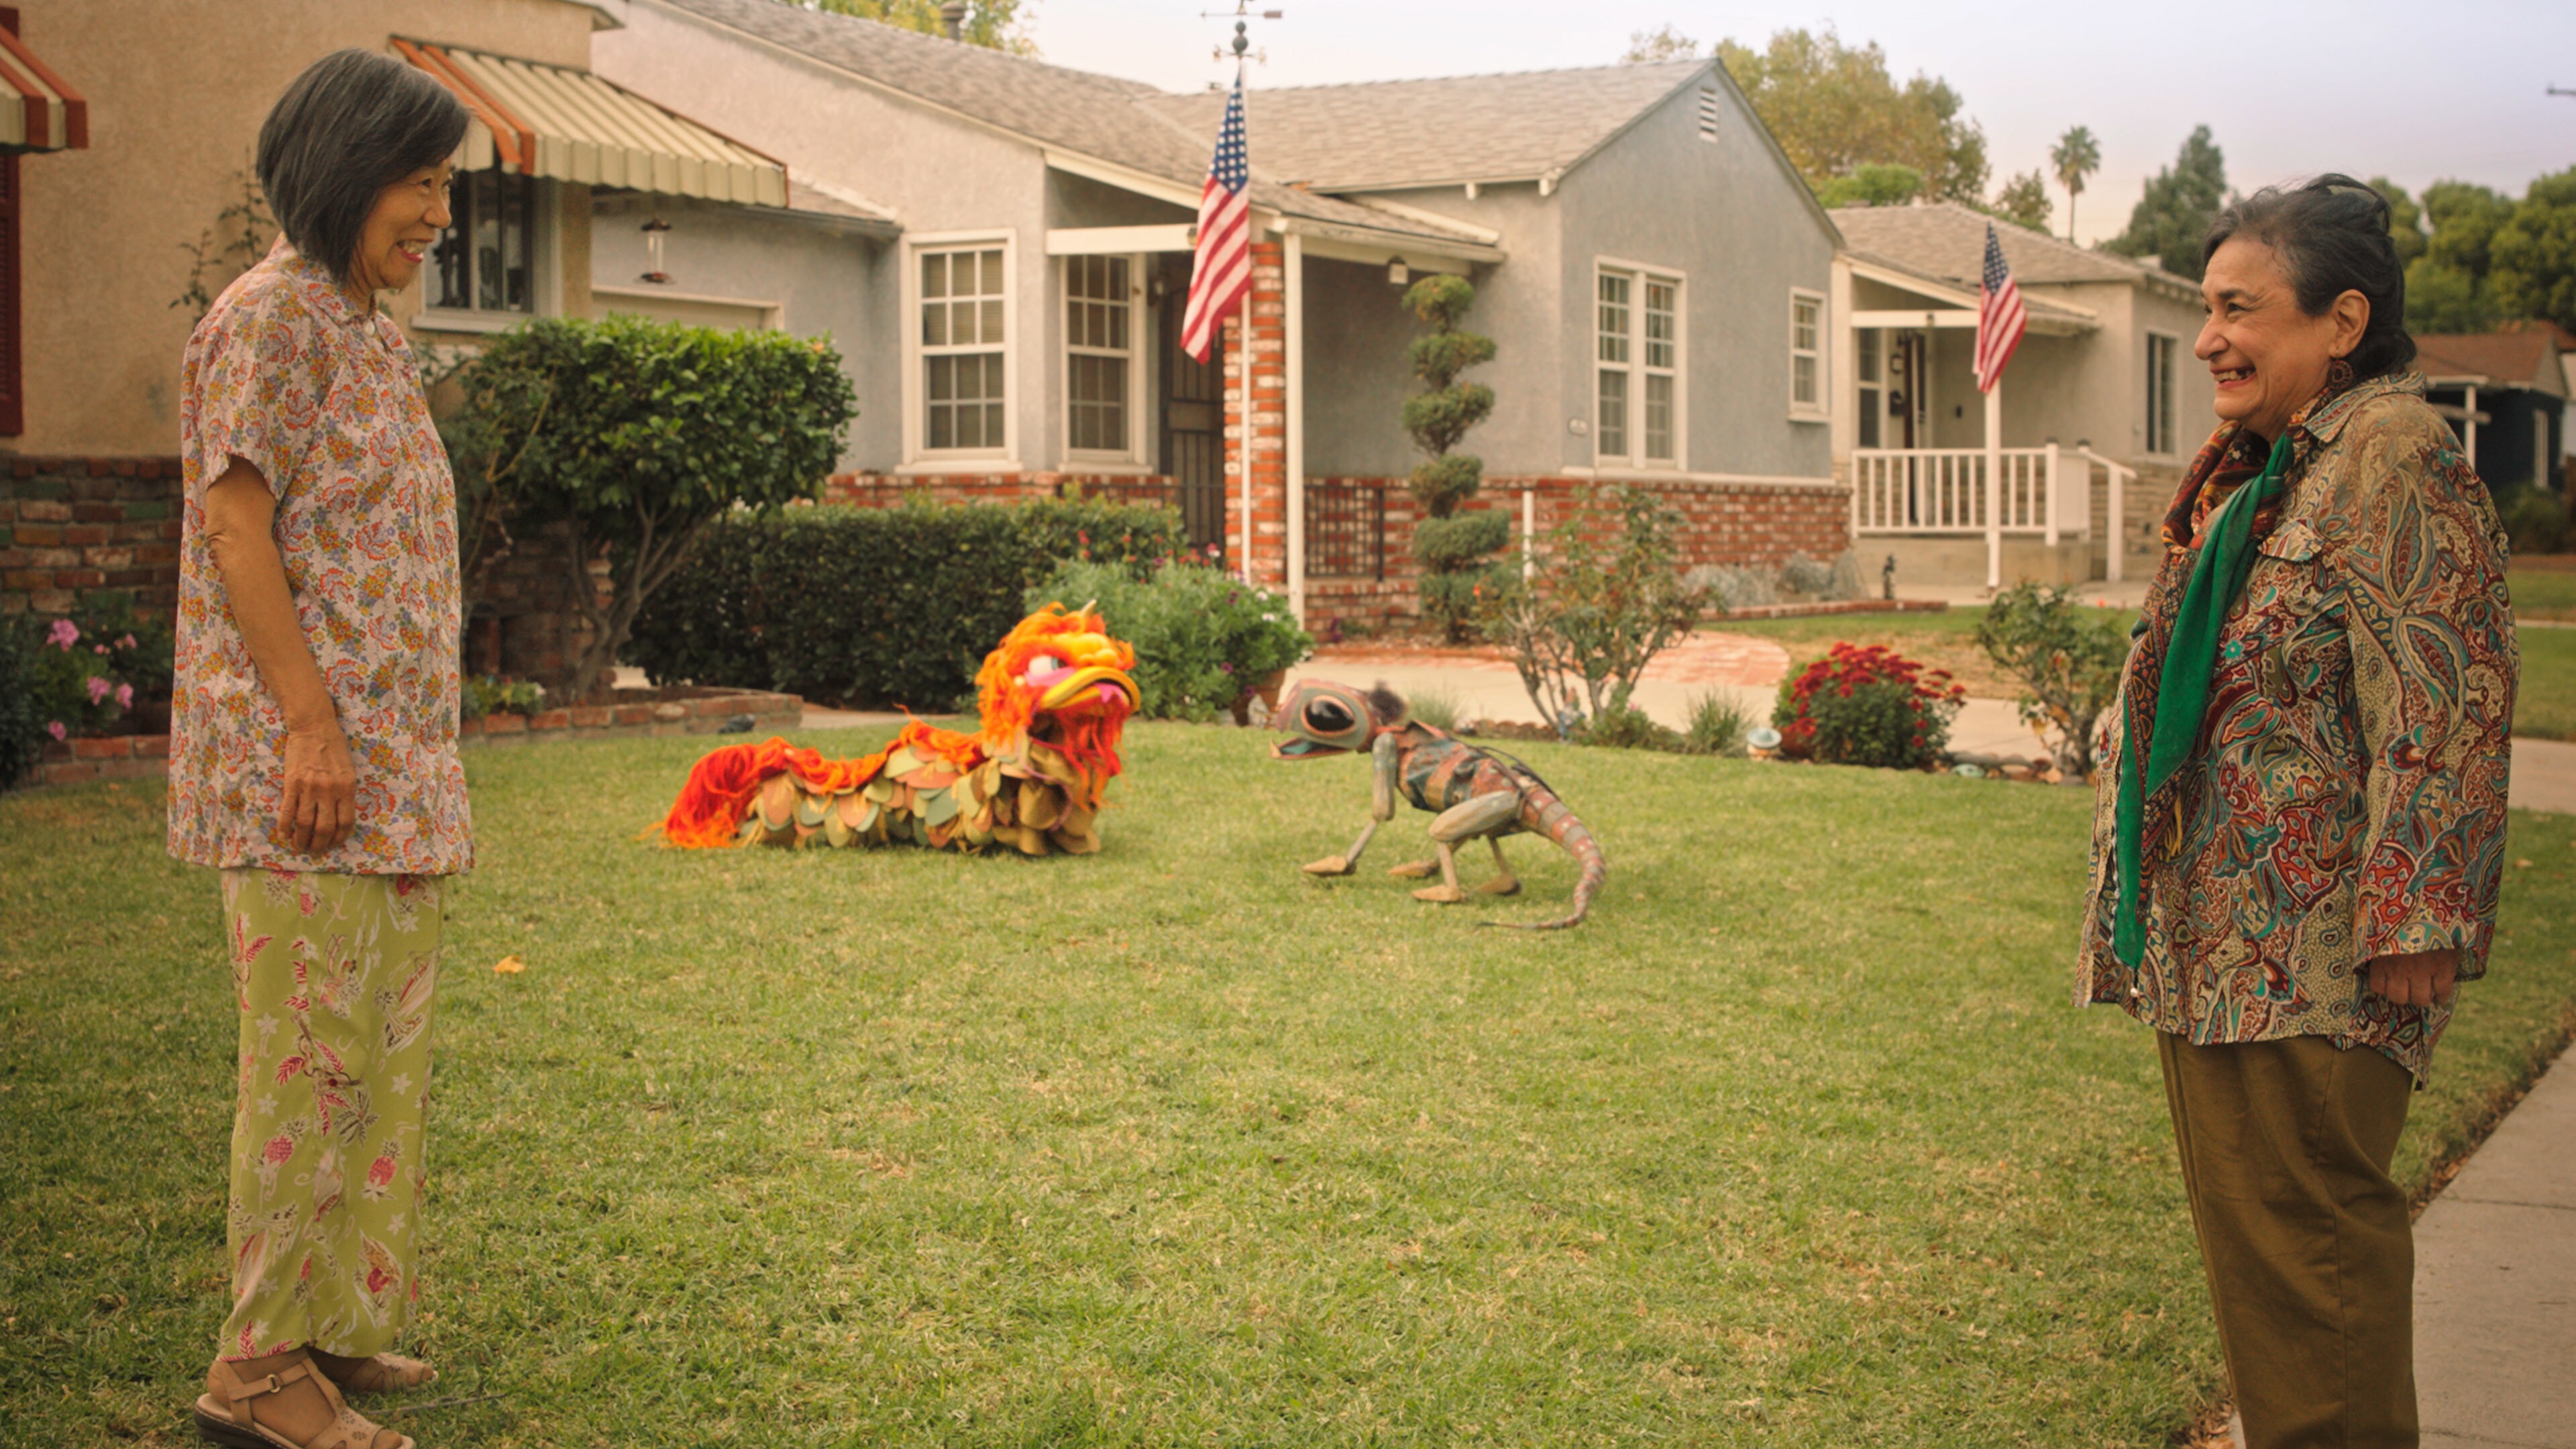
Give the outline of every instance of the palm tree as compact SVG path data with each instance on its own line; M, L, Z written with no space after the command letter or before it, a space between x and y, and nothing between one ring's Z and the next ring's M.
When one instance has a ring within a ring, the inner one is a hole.
M2099 143L2086 126L2079 125L2069 129L2058 141L2050 153L2056 177L2069 193L2069 242L2074 241L2075 200L2082 190L2085 178L2097 171L2101 161Z

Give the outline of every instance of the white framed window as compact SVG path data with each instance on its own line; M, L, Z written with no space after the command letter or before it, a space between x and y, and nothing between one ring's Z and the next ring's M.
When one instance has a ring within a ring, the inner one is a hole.
M1641 267L1606 262L1598 265L1594 298L1595 408L1594 429L1596 461L1647 467L1676 467L1684 453L1686 412L1682 277Z
M558 187L554 183L490 168L454 174L450 191L451 225L442 231L425 261L420 310L411 325L426 331L487 334L504 330L532 317L561 311L556 269Z
M1142 260L1126 255L1071 255L1063 258L1063 293L1065 300L1065 437L1068 452L1093 459L1132 463L1140 454L1137 400L1144 392L1141 371L1143 349L1137 345L1137 282Z
M2177 337L2150 332L2145 337L2144 451L2151 455L2171 455L2177 448L2174 395L2178 348Z
M1820 294L1793 289L1790 310L1790 411L1793 418L1812 420L1826 417L1824 374L1825 298Z
M1012 247L1008 233L980 236L917 238L904 276L905 308L908 314L905 431L907 456L913 459L1006 459L1012 456Z
M1881 329L1863 328L1854 330L1856 389L1857 446L1874 449L1883 446L1886 389L1885 338Z

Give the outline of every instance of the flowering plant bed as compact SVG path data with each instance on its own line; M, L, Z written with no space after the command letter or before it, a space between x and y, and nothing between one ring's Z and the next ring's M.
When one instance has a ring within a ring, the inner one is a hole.
M1772 721L1781 734L1780 752L1788 758L1917 770L1931 764L1942 752L1950 723L1966 700L1965 692L1945 671L1931 669L1886 647L1839 644L1782 685Z

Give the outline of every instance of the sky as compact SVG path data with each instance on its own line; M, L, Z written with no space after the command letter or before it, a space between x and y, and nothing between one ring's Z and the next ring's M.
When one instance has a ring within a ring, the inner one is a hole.
M1899 78L1922 72L1948 80L1985 132L1996 186L2008 174L2047 167L2047 149L2069 125L2090 126L2104 158L2076 205L2076 236L2087 243L2120 231L2147 178L2169 163L2194 125L2208 123L2238 189L2329 170L2387 176L2413 192L2437 178L2475 181L2518 195L2533 177L2576 165L2576 96L2548 96L2549 86L2576 91L2576 0L2340 0L2173 0L2147 6L2064 0L1969 4L1930 0L1449 0L1255 0L1285 18L1252 21L1254 43L1268 57L1250 73L1253 88L1611 64L1636 32L1667 24L1707 46L1723 36L1758 45L1780 28L1834 26L1847 43L1878 41ZM1221 0L1028 0L1032 35L1046 60L1184 90L1232 77L1212 52L1232 35L1232 5ZM2058 233L2066 231L2066 196L2052 181Z

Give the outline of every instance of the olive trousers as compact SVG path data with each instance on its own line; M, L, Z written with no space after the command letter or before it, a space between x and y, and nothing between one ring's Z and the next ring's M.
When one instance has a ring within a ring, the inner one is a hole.
M2174 1034L2159 1033L2160 1052L2180 1161L2227 1366L2241 1415L2246 1449L2415 1449L2419 1441L2412 1354L2413 1252L2407 1198L2388 1173L2412 1094L2406 1069L2370 1048L2340 1049L2322 1036L2199 1047Z

